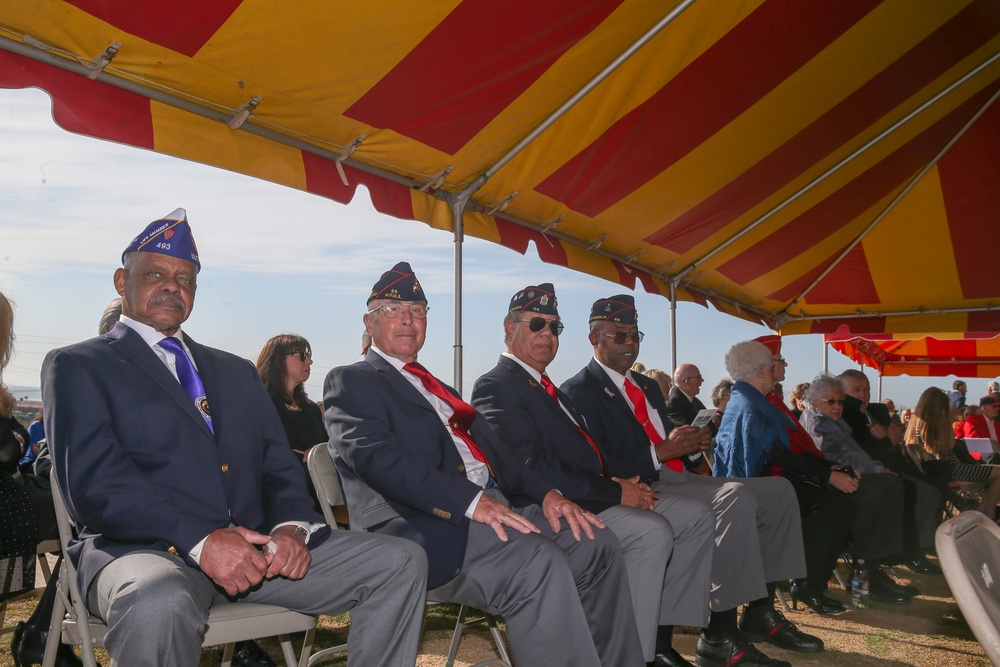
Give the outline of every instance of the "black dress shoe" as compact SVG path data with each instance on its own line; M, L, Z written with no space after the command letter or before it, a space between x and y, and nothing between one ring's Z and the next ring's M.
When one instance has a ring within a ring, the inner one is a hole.
M709 639L703 632L700 636L696 646L696 664L700 667L792 667L789 662L773 659L767 656L754 647L752 643L740 636Z
M870 572L869 591L870 600L880 603L894 605L903 605L912 603L912 597L908 595L883 572L879 577Z
M761 609L746 607L740 619L739 626L740 631L747 640L757 643L766 641L786 650L801 652L818 652L824 650L824 643L820 638L802 632L778 610L770 607Z
M920 594L919 589L914 586L906 585L901 585L886 573L878 566L876 565L869 569L869 579L872 592L877 586L883 591L888 591L911 598Z
M815 591L808 589L803 583L795 582L792 585L790 590L793 602L793 609L797 609L797 602L801 601L816 613L822 615L834 615L847 611L843 604L836 600L827 596L822 592Z
M653 661L647 664L647 667L695 667L689 662L674 649L670 648L663 652L657 652Z
M239 667L276 667L276 664L271 657L258 646L253 640L236 643L232 664Z
M911 571L915 573L933 575L942 575L941 568L931 563L922 555L920 556L904 561L903 565Z
M16 667L31 667L42 664L46 644L48 636L48 629L42 630L36 630L34 626L29 626L23 622L19 622L11 641L10 650ZM82 667L82 661L74 652L71 645L60 643L56 655L56 667Z

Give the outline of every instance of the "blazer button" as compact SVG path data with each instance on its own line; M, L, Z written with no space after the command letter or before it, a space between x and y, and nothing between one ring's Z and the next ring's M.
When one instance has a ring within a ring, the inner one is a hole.
M221 467L221 471L222 473L226 473L229 471L229 467L228 463L223 463Z
M167 551L173 555L178 555L178 551L175 546L170 546Z
M465 468L464 464L459 464L457 468L457 471L461 473L463 473L465 472Z

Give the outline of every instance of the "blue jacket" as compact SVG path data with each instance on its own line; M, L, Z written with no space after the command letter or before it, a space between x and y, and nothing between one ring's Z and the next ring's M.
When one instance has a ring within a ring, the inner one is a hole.
M723 415L716 439L715 462L713 473L715 477L754 477L770 475L771 452L774 447L789 449L790 441L787 429L787 417L771 404L762 393L746 382L737 381L732 388L730 400Z

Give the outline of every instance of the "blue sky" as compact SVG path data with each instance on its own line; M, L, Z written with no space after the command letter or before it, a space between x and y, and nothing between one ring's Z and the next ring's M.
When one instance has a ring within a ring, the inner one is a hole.
M49 97L40 90L0 91L0 289L16 302L17 354L3 375L4 384L37 388L42 359L47 351L94 335L103 305L115 295L111 277L129 240L152 221L179 207L186 208L203 262L194 312L183 329L198 341L254 360L266 339L281 332L296 332L311 340L315 363L307 391L318 400L326 371L357 358L366 296L379 275L400 260L411 262L431 305L427 341L420 360L441 378L451 382L453 346L453 244L451 235L415 222L397 220L375 212L363 188L348 206L256 179L138 149L70 134L53 124ZM502 349L502 318L512 293L529 284L554 283L566 327L558 356L548 370L557 384L579 370L593 354L586 337L590 303L599 298L626 291L619 285L540 262L532 247L525 256L478 239L465 239L464 393L468 394L476 378L491 368ZM678 360L697 363L706 379L703 398L724 374L723 355L734 343L768 333L766 329L693 304L678 305ZM662 297L635 292L641 328L647 334L639 359L648 366L670 370L669 303ZM810 335L787 337L783 352L789 363L786 389L823 371L822 338ZM882 394L911 407L925 386L951 387L952 378L885 378ZM829 369L836 373L854 364L831 352ZM970 395L980 396L988 379L969 379Z

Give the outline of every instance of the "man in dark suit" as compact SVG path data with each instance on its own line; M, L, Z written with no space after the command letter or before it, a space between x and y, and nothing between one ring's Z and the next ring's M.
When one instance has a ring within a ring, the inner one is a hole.
M198 343L180 330L193 306L200 263L183 208L148 226L128 247L113 280L124 307L121 320L109 334L50 352L41 368L45 423L59 484L82 534L70 550L89 609L109 624L105 647L115 664L131 666L198 665L209 607L225 599L285 606L306 613L335 615L351 610L353 627L349 641L352 659L367 665L412 666L416 657L425 595L426 558L407 541L330 530L313 510L303 471L291 451L278 417L252 363Z
M672 495L657 495L636 478L615 477L605 452L586 434L585 425L567 396L555 388L544 371L558 350L558 335L562 328L552 285L548 283L523 289L512 297L504 323L506 348L496 367L478 379L473 392L473 405L485 416L500 440L515 456L589 511L594 511L618 537L625 555L632 598L646 660L659 667L688 664L672 647L665 629L674 625L703 625L707 619L714 519L706 503ZM689 429L678 437L698 439L697 431ZM661 546L666 537L668 548Z
M673 373L673 382L666 405L668 416L675 428L692 424L700 411L707 408L697 396L704 381L699 369L692 364L685 363L678 366ZM700 474L711 475L711 469L703 453L699 450L685 455L681 460L687 469ZM717 427L714 420L708 424L702 426L704 447L708 447Z
M691 448L679 447L673 433L693 426L672 424L658 383L629 369L637 359L643 334L639 330L633 296L618 295L595 301L591 310L589 340L596 354L585 368L562 386L580 410L596 440L607 450L618 476L637 476L659 493L687 496L707 503L714 511L715 543L712 564L712 617L696 648L700 664L725 664L742 652L745 656L737 664L776 664L746 641L767 641L791 651L817 651L823 648L822 640L801 632L774 607L774 582L804 576L805 569L799 511L793 488L782 478L759 478L732 480L703 477L685 470L678 462ZM684 365L676 377L680 387L701 387L700 374L694 366ZM737 625L737 606L750 601ZM709 433L702 432L702 443Z
M869 456L880 461L890 471L898 473L903 484L906 509L904 513L904 565L915 572L926 574L941 574L941 569L925 559L924 552L933 548L936 529L941 517L942 495L932 484L918 477L921 473L911 463L900 448L893 444L887 426L887 412L884 405L870 402L871 392L869 379L862 371L850 369L837 376L844 389L845 399L842 419L851 429L852 437Z
M642 659L620 550L614 537L596 516L570 501L553 485L505 453L480 415L416 361L426 336L427 300L409 265L402 261L381 277L370 294L364 322L373 342L364 360L329 372L324 389L327 425L348 504L352 528L403 537L419 544L428 553L430 599L467 604L504 617L516 664L556 666L641 665Z

